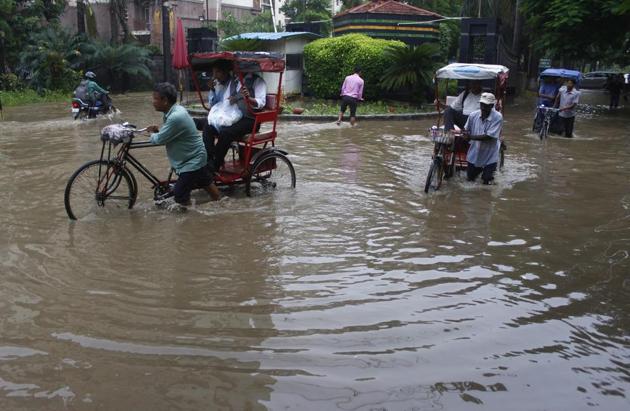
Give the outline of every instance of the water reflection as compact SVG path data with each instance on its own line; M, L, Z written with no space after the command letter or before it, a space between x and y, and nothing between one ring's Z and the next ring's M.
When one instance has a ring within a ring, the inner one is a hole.
M606 96L589 94L576 122L576 139L553 137L542 143L531 131L532 105L521 99L508 109L505 128L509 146L505 169L498 174L496 186L484 187L457 176L432 196L421 192L432 152L426 133L431 121L375 123L364 122L355 128L313 123L281 123L279 145L288 150L299 180L295 192L249 199L239 189L228 193L230 199L217 204L200 201L189 213L175 214L154 208L146 182L142 181L138 206L77 224L68 221L61 201L66 179L78 165L97 156L100 146L96 137L107 119L77 123L65 118L64 106L38 106L43 122L31 122L32 114L13 110L0 131L1 223L5 230L0 239L0 409L8 409L414 409L506 409L587 409L627 409L629 381L629 311L630 193L627 186L630 128L627 107L612 113L599 108ZM145 94L118 98L123 118L139 125L161 122ZM138 153L143 162L164 175L168 168L162 148Z

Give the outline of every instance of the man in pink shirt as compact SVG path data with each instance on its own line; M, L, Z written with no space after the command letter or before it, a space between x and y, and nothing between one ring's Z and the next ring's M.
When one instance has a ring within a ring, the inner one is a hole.
M356 122L356 114L357 102L363 100L363 93L364 81L361 77L361 68L357 66L354 70L354 74L347 76L345 79L341 89L341 95L342 99L339 116L336 124L339 125L348 106L350 107L350 121L352 126L354 126Z

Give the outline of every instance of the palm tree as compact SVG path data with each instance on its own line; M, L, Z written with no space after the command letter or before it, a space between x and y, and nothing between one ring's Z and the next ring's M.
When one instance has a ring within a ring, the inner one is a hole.
M124 90L128 89L127 84L129 78L142 78L150 80L152 77L150 69L152 62L149 49L133 44L112 45L100 42L96 42L91 44L86 52L86 66L91 70L96 71L105 72L111 84L121 84L120 89Z
M80 46L81 38L73 35L57 26L51 25L44 30L33 35L30 42L20 54L20 71L26 75L34 88L41 91L45 89L52 90L63 89L68 90L72 89L77 81L78 76L74 69L79 67L81 63L81 57Z
M421 90L431 86L432 77L440 57L439 46L432 44L427 43L417 46L395 47L390 47L385 50L385 55L390 64L384 72L381 78L380 83L381 87L389 91L393 91L406 90L411 91L412 95L418 95Z

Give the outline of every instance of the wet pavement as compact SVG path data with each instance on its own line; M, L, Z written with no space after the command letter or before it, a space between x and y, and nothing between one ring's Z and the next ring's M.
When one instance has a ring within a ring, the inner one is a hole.
M294 192L248 199L240 189L226 193L230 199L215 204L201 200L185 214L159 210L153 205L150 184L137 174L141 192L135 207L71 223L63 207L63 193L68 177L83 163L99 156L98 130L110 122L126 120L141 126L161 123L161 115L153 111L148 93L114 97L121 113L113 119L72 122L66 103L5 109L5 121L0 123L1 223L0 262L0 409L5 410L375 410L628 410L630 405L630 183L630 106L609 113L604 94L585 90L573 140L554 136L542 142L531 132L532 102L520 100L507 107L504 130L509 145L505 167L494 186L468 183L459 175L430 196L422 191L433 147L425 133L433 121L361 122L356 128L332 123L281 123L277 144L288 151L298 176ZM137 156L162 177L169 171L163 147L145 149Z

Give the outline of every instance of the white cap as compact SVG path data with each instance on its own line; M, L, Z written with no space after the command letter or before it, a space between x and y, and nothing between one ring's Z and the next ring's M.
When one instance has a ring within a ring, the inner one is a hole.
M494 104L496 103L496 99L494 95L491 93L485 92L483 93L482 93L479 102L485 104Z

